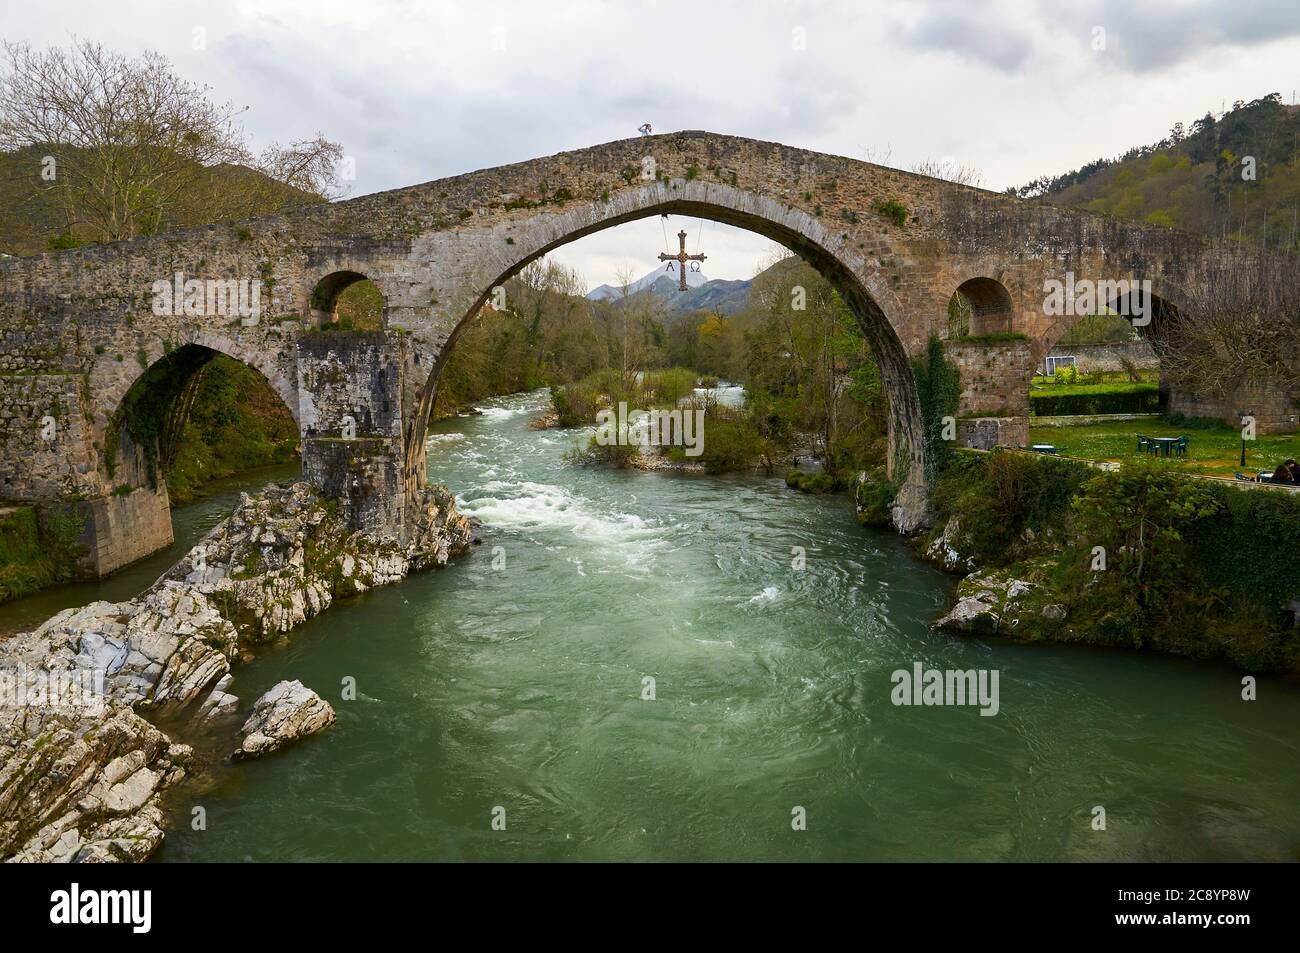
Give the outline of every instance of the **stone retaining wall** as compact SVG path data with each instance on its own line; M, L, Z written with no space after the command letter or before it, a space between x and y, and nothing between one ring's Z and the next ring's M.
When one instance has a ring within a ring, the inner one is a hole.
M1047 356L1054 358L1071 356L1075 358L1075 367L1081 371L1121 372L1126 370L1125 362L1138 369L1147 370L1159 368L1159 360L1150 344L1143 339L1129 342L1068 346L1059 344L1051 349ZM1044 361L1037 369L1037 373L1046 374L1046 365Z
M1234 394L1224 398L1198 397L1176 391L1170 392L1168 406L1169 413L1181 413L1188 417L1200 417L1220 420L1229 426L1240 427L1243 413L1255 416L1257 435L1284 433L1296 433L1300 426L1300 412L1297 401L1300 395L1290 395L1271 386L1240 387Z

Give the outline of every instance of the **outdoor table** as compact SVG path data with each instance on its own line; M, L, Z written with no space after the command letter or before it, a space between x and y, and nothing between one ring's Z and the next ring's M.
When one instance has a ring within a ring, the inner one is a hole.
M1173 446L1179 442L1180 438L1176 437L1156 437L1148 439L1155 444L1160 451L1160 455L1166 457L1170 456Z

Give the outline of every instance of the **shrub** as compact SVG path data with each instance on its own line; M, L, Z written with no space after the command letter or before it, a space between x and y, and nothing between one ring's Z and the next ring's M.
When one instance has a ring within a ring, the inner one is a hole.
M1300 536L1300 495L1279 492L1243 491L1233 487L1213 485L1207 488L1217 507L1213 515L1188 528L1187 541L1191 561L1204 577L1222 584L1244 601L1254 602L1276 616L1284 603L1300 596L1300 563L1293 557Z
M557 414L559 427L577 427L594 425L599 411L617 403L623 389L616 373L612 371L603 371L576 382L552 388L551 400Z
M685 368L668 368L646 372L642 377L640 392L637 396L650 404L674 406L685 398L691 396L696 385L696 372Z
M561 427L590 426L596 424L598 411L616 407L621 402L627 402L630 409L651 409L646 382L650 375L643 375L639 384L635 374L625 374L617 369L604 369L572 383L551 388L551 400ZM677 372L657 372L669 375L663 379L665 387L681 386Z
M750 468L763 457L766 444L753 417L749 413L715 406L706 410L701 456L697 457L708 473L722 473ZM671 447L668 456L673 459L688 460L682 447Z
M971 554L981 565L1000 565L1015 555L1014 547L1028 529L1037 534L1050 530L1059 537L1068 530L1071 516L1070 504L1076 492L1095 471L1079 462L996 449L990 454L957 453L934 489L935 508L943 518L957 517L969 543Z
M1162 420L1167 424L1187 430L1220 430L1224 428L1223 422L1215 418L1197 417L1187 417L1181 412L1174 412L1162 415Z
M1137 602L1146 610L1183 588L1188 570L1188 548L1184 534L1196 521L1214 515L1220 506L1205 483L1177 472L1167 462L1138 460L1125 463L1118 473L1099 473L1084 484L1073 504L1080 532L1089 547L1103 546L1107 553L1107 578L1118 575L1131 581Z
M888 481L884 466L861 473L854 489L854 498L857 520L864 525L885 526L891 522L892 516L890 508L896 493L894 486Z
M596 438L593 434L586 446L576 445L564 454L565 462L577 465L595 465L600 464L623 468L629 466L639 453L639 447L631 445L598 443Z
M583 382L575 382L571 384L552 388L551 401L556 412L558 425L567 428L589 425L594 423L601 395L590 385Z
M1153 382L1118 382L1106 384L1073 386L1056 384L1040 390L1032 391L1030 397L1031 413L1036 416L1059 416L1109 414L1154 413L1160 409L1159 385Z
M896 200L892 199L878 202L873 206L876 212L900 227L906 223L908 216L908 208Z
M839 481L823 471L812 472L795 470L787 473L785 480L787 486L805 493L822 494L833 492L843 488Z
M38 512L35 507L23 506L0 518L0 602L24 596L51 585L72 581L80 576L80 561L86 549L77 542L85 527L84 519L74 505L55 505Z

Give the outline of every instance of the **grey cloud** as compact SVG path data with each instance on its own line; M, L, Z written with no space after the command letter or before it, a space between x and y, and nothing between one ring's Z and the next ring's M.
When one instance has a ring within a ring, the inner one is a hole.
M1211 49L1228 46L1249 47L1300 34L1300 3L1295 0L1192 0L1059 0L1047 5L993 5L937 0L926 5L916 20L910 24L894 23L901 42L915 49L943 52L1009 73L1022 72L1038 50L1061 49L1049 40L1073 40L1081 52L1090 49L1094 27L1106 29L1108 63L1130 72L1145 73L1170 67Z
M915 24L898 27L903 42L913 48L948 53L977 61L1003 72L1015 72L1025 64L1032 52L1033 42L1021 21L1012 22L1005 12L1001 15L984 5L946 0L928 5Z
M1289 81L1269 78L1295 62L1300 0L1231 0L1218 4L1146 0L915 0L850 0L810 3L723 0L694 6L683 16L625 2L615 7L586 0L509 8L483 0L462 7L376 0L360 6L327 0L279 0L277 16L236 0L176 1L160 16L146 0L119 0L113 6L68 0L58 23L21 4L0 5L0 34L41 44L67 42L66 25L75 21L80 33L129 52L153 47L172 57L183 76L212 86L216 98L250 106L244 122L257 146L321 133L342 143L357 164L356 195L633 135L648 120L659 130L702 128L858 156L891 143L894 165L949 154L984 169L993 188L1088 161L1100 146L1072 135L1024 135L1069 115L1071 124L1100 129L1107 148L1119 151L1151 136L1130 131L1134 126L1155 131L1204 112L1206 100L1253 98ZM1112 43L1104 55L1089 51L1090 30L1105 25ZM1262 54L1249 60L1203 52L1255 44ZM204 53L190 49L191 24L206 24L210 45ZM495 24L504 22L508 49L496 52L490 43ZM1147 103L1134 75L1160 80ZM1199 56L1194 76L1175 74L1178 64Z
M1140 73L1159 70L1179 63L1209 49L1226 46L1249 47L1300 34L1300 4L1295 0L1238 0L1228 3L1205 0L1193 3L1152 0L1139 4L1122 0L1102 0L1093 6L1092 22L1108 29L1108 39L1115 39L1115 51L1129 70ZM1079 13L1077 5L1066 8L1076 17Z

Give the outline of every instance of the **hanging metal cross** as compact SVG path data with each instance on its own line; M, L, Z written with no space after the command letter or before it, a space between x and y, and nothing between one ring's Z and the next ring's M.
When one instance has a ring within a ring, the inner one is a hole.
M679 263L680 280L679 287L681 291L687 291L686 266L687 261L704 261L707 256L703 254L688 255L686 251L687 232L683 230L679 232L680 250L677 255L669 255L661 252L658 256L659 260Z

